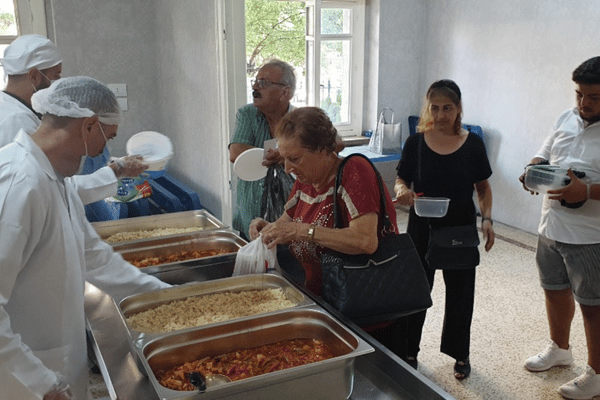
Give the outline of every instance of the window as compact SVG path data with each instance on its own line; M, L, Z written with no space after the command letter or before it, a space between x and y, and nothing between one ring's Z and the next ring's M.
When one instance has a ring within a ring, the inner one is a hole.
M297 87L292 103L297 106L319 106L325 110L342 136L360 135L362 124L363 73L364 53L364 27L365 11L364 0L310 0L306 1L246 0L245 7L246 22L247 98L248 103L252 102L250 81L255 75L259 67L269 58L280 58L296 67Z
M13 0L0 0L0 58L4 53L5 48L18 36L18 32L15 13L14 2ZM0 81L0 88L4 89L5 85L3 77L4 73L2 66L0 64L0 74L2 78Z
M0 0L0 59L3 55L6 47L21 34L36 33L47 36L44 0ZM0 89L4 88L6 84L3 79L4 73L2 66L0 64Z
M360 1L344 1L308 0L306 4L307 23L306 42L306 52L307 56L306 71L307 105L317 105L326 110L341 136L360 135L362 123L362 95L364 47L364 3Z

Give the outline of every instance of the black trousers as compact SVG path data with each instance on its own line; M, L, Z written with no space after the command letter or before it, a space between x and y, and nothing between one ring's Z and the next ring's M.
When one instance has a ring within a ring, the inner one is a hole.
M464 360L470 356L470 334L474 303L475 269L465 269L463 270L443 270L446 293L445 300L445 309L440 348L441 352L457 360ZM426 317L426 311L424 311L401 318L398 323L395 347L398 349L393 351L403 358L409 356L416 357L419 353L423 327ZM435 274L435 270L428 270L427 275L432 288Z
M470 356L470 339L471 325L473 313L476 275L476 268L470 269L442 270L445 286L445 309L440 348L441 352L457 360L464 360ZM426 318L426 311L400 318L397 325L393 351L402 358L417 356L419 352L423 326ZM423 264L431 289L433 287L436 270L429 269L425 258L429 237L429 229L428 225L416 221L416 215L410 215L408 230ZM411 214L415 212L411 209Z

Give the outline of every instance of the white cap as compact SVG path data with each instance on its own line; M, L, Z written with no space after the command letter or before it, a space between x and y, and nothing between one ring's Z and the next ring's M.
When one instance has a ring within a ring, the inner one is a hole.
M21 36L14 40L4 51L4 56L0 61L4 69L5 75L19 75L27 73L30 69L35 68L41 70L50 68L55 66L62 62L62 58L56 45L44 36L33 34Z

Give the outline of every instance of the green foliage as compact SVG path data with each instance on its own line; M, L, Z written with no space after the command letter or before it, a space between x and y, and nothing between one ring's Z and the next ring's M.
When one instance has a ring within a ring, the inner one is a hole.
M0 12L0 35L8 35L13 34L14 28L12 30L11 27L13 27L15 23L15 19L14 14L6 12Z
M331 97L327 97L326 99L322 100L320 106L327 114L331 120L334 124L341 122L340 109L341 111L341 95L338 90L338 103L332 102Z
M321 34L338 34L343 33L343 24L344 20L343 9L323 9L321 12L322 16L321 21Z
M277 58L296 66L305 66L305 29L306 21L305 2L267 0L245 0L247 73L251 76L255 74L258 68L268 59Z

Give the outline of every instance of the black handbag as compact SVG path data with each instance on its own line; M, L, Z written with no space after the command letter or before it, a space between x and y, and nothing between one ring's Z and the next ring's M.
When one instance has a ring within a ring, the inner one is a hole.
M414 244L408 234L397 234L386 210L385 192L380 175L368 158L360 154L353 154L346 157L340 165L336 177L333 205L334 227L341 228L338 213L337 191L341 184L344 164L352 157L359 156L369 161L376 174L381 195L380 200L383 223L383 237L379 239L378 248L374 254L352 255L335 252L326 252L322 254L322 295L324 300L358 325L363 325L390 320L427 309L432 305L429 283Z
M476 224L442 227L430 227L430 232L428 248L425 257L430 268L435 269L464 269L476 267L480 261L480 255L477 247L480 242Z

